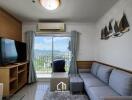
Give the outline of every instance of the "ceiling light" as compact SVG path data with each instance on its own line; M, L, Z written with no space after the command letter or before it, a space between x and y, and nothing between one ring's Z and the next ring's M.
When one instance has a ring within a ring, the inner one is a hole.
M49 10L54 10L59 7L60 3L60 0L40 0L41 5L45 8Z

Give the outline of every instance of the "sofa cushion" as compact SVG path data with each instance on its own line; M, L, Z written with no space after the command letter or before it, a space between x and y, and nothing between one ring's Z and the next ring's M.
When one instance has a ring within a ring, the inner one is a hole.
M83 81L84 81L84 85L88 86L86 87L95 86L102 86L103 85L104 87L105 84L94 76L95 75L90 74L86 74L82 73L80 75Z
M102 86L106 86L106 84L98 79L96 78L87 78L83 80L84 82L84 84L87 90L90 86L91 87Z
M90 100L103 100L104 97L111 96L119 96L119 94L114 91L108 86L102 86L100 87L90 87L88 90L88 94L90 98Z
M100 66L97 72L97 77L101 80L106 83L110 82L109 81L110 74L112 70L112 67L107 66L105 65L101 65L100 63Z
M76 76L71 76L70 78L70 82L73 83L83 83L83 81L78 75Z
M80 76L82 79L87 78L97 78L94 76L90 73L80 73Z
M110 76L109 83L110 87L114 89L112 90L114 90L118 93L123 96L128 96L132 95L132 74L130 74L124 71L114 69L111 74Z
M98 69L100 65L101 64L95 62L92 64L91 73L96 76L97 74Z

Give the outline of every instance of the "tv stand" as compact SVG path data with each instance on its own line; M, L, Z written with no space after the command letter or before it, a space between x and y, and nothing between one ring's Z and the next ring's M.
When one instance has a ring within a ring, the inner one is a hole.
M0 83L3 83L4 84L3 91L3 95L4 97L8 97L12 95L25 85L27 82L27 62L22 62L20 63L16 63L4 66L0 66Z

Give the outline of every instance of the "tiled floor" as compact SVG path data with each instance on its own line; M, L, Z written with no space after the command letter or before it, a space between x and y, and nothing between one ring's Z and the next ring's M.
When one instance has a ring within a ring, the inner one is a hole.
M19 91L13 96L12 96L11 100L43 100L45 93L49 87L49 82L38 82L31 85L28 85L23 88Z

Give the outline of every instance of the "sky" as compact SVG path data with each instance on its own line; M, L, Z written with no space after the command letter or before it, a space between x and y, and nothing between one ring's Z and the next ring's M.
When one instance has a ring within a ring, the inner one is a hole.
M44 36L46 37L42 36L38 36L36 37L35 38L35 42L34 49L41 50L52 50L52 37L48 37ZM68 51L68 49L70 37L54 37L53 40L54 46L54 50L61 51Z

